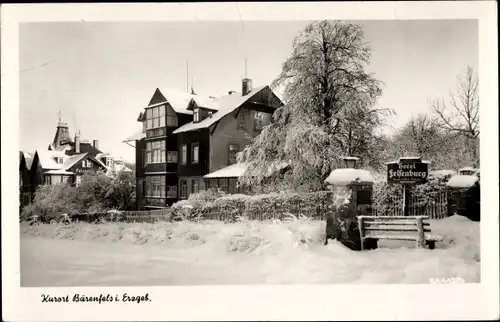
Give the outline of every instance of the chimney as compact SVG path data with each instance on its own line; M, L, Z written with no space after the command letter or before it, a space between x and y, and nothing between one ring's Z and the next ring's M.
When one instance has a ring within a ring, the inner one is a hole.
M252 80L248 78L244 78L242 81L242 96L244 96L248 94L252 91Z
M232 95L236 93L236 91L229 91L228 94L231 95Z
M78 132L75 135L75 153L80 153L80 131L76 131Z
M93 147L96 149L98 149L98 140L93 140Z

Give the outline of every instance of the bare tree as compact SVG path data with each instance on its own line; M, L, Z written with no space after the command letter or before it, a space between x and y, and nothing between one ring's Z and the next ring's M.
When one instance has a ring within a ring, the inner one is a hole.
M465 137L471 146L474 157L478 157L477 149L479 136L480 132L479 127L479 108L478 85L478 79L477 75L471 67L467 67L465 74L458 77L458 82L456 88L449 93L449 104L445 103L444 99L440 99L431 100L430 104L441 127L446 130L461 136Z

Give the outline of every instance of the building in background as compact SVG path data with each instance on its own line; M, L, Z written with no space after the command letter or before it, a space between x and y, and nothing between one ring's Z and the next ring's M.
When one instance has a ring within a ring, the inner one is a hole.
M48 184L56 184L65 182L77 185L80 183L83 175L88 172L101 170L111 176L121 171L132 172L132 170L125 166L123 159L112 156L111 154L102 152L98 147L98 140L93 140L92 144L87 140L81 140L79 130L75 135L74 139L71 139L67 123L63 122L59 114L59 120L53 140L46 149L37 149L34 153L20 152L20 164L19 168L20 184L20 203L21 207L29 203L33 200L36 189L39 185Z
M275 110L283 104L268 86L253 88L251 79L245 78L242 82L242 93L231 91L219 98L202 96L169 89L156 89L149 103L139 115L137 121L142 123L142 130L123 141L128 143L135 142L136 156L136 172L138 209L162 208L187 197L192 193L208 188L219 188L226 191L236 191L236 181L227 179L205 181L204 176L230 166L236 164L236 154L244 149L261 131L263 127L270 123Z

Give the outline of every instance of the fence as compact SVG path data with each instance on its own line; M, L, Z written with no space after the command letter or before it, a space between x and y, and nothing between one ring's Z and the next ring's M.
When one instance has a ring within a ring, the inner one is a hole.
M442 219L448 216L448 197L447 190L443 189L434 194L434 196L427 196L423 197L419 196L410 196L408 214L410 216L427 216L431 219ZM382 206L373 208L373 215L378 216L404 216L404 201L402 193L397 193L391 197L387 203Z

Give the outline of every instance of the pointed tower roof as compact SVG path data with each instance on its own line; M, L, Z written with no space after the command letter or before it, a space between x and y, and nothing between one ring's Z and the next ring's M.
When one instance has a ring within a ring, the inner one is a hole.
M67 143L68 143L72 142L71 138L69 134L68 125L67 123L63 122L62 116L62 112L60 110L58 113L58 123L55 135L52 143L53 147L57 150Z

